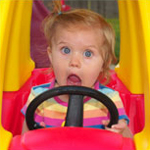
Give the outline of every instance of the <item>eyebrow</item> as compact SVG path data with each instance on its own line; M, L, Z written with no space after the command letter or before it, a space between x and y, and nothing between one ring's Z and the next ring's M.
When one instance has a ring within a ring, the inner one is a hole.
M87 47L98 48L94 45L87 45Z
M92 48L96 49L98 48L94 45L85 45L84 47L88 48ZM63 41L59 41L61 42L56 43L56 45L64 44L68 44L70 43Z
M67 44L69 42L61 42L63 41L56 43L57 45L62 44ZM85 47L89 47L96 48L96 46L94 45L85 45Z
M61 42L56 43L56 45L65 44L67 44L67 42L59 41Z

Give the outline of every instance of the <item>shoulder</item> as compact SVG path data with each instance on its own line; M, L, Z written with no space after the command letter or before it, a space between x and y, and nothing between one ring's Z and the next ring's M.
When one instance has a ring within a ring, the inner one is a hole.
M101 92L110 98L114 101L120 101L121 99L118 91L116 91L108 87L101 84L99 84L99 88L97 89L100 93Z
M51 83L45 83L47 84L42 84L37 86L33 86L31 89L31 94L35 96L36 96L50 89Z
M42 84L37 86L33 86L31 89L31 91L29 95L28 99L26 103L22 109L21 111L24 115L26 112L26 110L28 106L35 97L44 92L54 87L55 80L49 83Z
M110 93L112 93L116 91L112 89L99 83L99 88L97 90L105 94Z

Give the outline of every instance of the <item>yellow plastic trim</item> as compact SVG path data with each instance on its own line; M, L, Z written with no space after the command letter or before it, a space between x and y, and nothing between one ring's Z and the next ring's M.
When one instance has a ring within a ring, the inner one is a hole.
M121 1L122 0L118 1L119 7L119 14L120 30L121 36L120 34L121 40L121 44L120 42L121 47L120 56L119 68L116 68L116 71L119 77L130 91L133 93L138 94L143 94L142 77L142 73L143 75L142 68L141 57L142 51L144 48L144 43L142 42L145 37L144 38L143 29L144 27L142 22L141 21L141 13L139 9L139 4L145 2L136 0L136 1L125 0Z
M3 12L2 13L2 19L3 19L1 24L2 32L1 38L2 42L2 45L1 50L5 53L6 57L5 67L4 69L5 73L4 86L4 91L16 91L20 89L20 88L27 80L31 75L31 71L33 70L34 66L34 64L30 57L30 24L31 20L32 4L31 0L26 1L22 0L7 0L3 0L3 4L4 8L2 8Z
M8 150L12 138L12 134L4 129L1 122L2 110L2 97L3 91L15 91L19 89L29 77L34 67L34 64L30 57L30 24L32 8L32 1L30 0L26 1L22 0L3 0L1 1L0 2L0 150Z
M12 134L4 129L0 124L0 136L1 134L0 141L0 150L8 150L12 137Z
M150 150L150 86L150 51L150 1L148 0L120 0L118 1L119 7L119 14L121 34L121 47L120 62L118 68L116 68L116 71L119 77L125 84L130 91L131 93L140 94L144 94L145 100L145 126L142 132L134 136L137 150Z

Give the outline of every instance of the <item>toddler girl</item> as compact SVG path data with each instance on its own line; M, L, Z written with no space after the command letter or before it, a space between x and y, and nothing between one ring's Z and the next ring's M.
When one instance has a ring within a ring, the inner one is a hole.
M109 67L112 62L116 60L116 58L114 54L115 36L114 32L111 26L105 21L103 17L96 13L89 10L83 9L79 9L71 10L66 12L62 12L62 8L59 2L54 1L54 10L44 21L44 32L47 39L49 45L47 49L49 58L55 75L55 79L50 83L45 84L37 86L32 88L29 98L26 104L22 110L23 114L25 114L28 105L36 96L45 91L52 88L61 86L70 85L84 86L92 88L97 90L105 94L113 100L116 105L118 109L119 115L119 122L111 127L106 129L123 134L124 136L128 136L124 134L128 129L127 126L128 120L121 100L117 91L115 91L105 86L100 83L104 78L109 80ZM35 121L40 124L42 124L47 127L57 127L61 126L64 121L66 115L68 100L68 95L64 95L55 97L48 100L41 104L37 109L35 113ZM97 101L92 98L85 97L84 102L84 115L83 126L87 127L102 128L108 123L109 117L107 109L101 104ZM24 133L27 129L26 123L24 123L23 131Z

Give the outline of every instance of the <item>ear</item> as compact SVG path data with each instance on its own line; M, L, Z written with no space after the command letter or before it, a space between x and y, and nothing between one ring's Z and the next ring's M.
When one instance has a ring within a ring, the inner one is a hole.
M50 47L47 47L47 51L48 55L49 58L51 63L52 63L52 52Z

